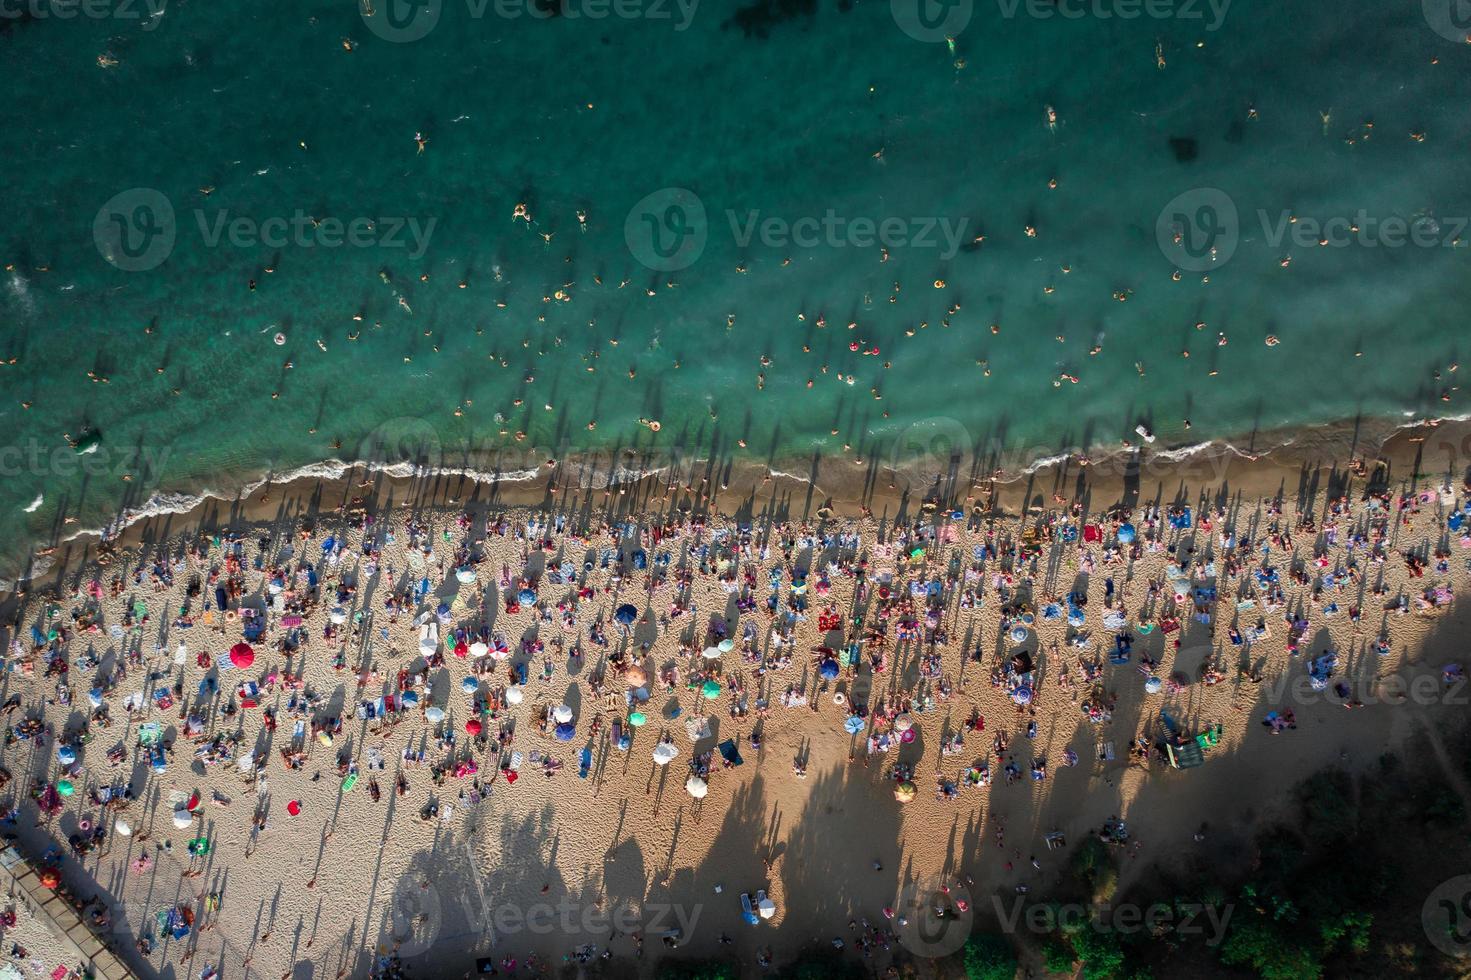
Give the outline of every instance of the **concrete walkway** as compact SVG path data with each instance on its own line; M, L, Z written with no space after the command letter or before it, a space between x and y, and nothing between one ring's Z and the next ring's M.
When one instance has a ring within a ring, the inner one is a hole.
M82 920L74 909L54 891L43 886L31 865L12 846L0 849L0 883L8 879L8 891L37 918L46 924L61 943L62 947L72 953L70 959L78 963L87 964L96 980L136 980L136 976L102 941Z

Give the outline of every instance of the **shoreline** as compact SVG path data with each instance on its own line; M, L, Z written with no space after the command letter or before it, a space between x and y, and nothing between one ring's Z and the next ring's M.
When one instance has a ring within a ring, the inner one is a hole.
M1007 514L1037 507L1038 486L1050 477L1055 491L1072 481L1095 500L1115 494L1127 506L1147 482L1230 486L1234 492L1264 495L1285 492L1310 469L1339 469L1354 460L1384 463L1385 479L1413 479L1423 459L1421 447L1437 434L1435 456L1448 449L1461 472L1447 470L1442 476L1471 488L1471 420L1457 417L1394 423L1384 420L1269 431L1243 439L1218 439L1155 448L1147 443L1091 451L1024 449L982 457L958 455L900 468L882 460L717 460L695 454L683 459L667 450L618 449L569 456L552 465L528 466L539 447L521 450L520 466L489 470L465 466L425 466L405 461L382 463L331 458L242 481L238 490L155 491L139 507L127 508L105 526L80 529L32 551L28 572L0 580L2 596L108 551L148 538L150 524L161 521L179 530L201 525L224 505L235 515L253 514L260 521L280 502L341 495L343 507L371 484L372 497L360 501L371 508L385 493L392 499L413 498L449 481L479 500L484 489L493 505L537 508L555 505L556 495L596 494L661 500L683 493L687 510L699 503L717 514L732 501L753 502L764 492L796 485L807 496L804 520L826 506L834 516L855 517L908 506L955 507L976 515ZM1264 450L1242 449L1261 441L1268 443Z

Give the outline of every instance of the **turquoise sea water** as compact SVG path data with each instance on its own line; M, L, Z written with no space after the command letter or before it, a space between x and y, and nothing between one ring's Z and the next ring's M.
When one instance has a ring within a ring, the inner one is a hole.
M515 1L428 0L432 30L398 0L376 0L367 20L355 0L205 2L120 0L65 19L41 0L7 0L0 38L9 98L0 143L7 179L0 201L0 359L1 426L0 537L8 550L51 533L65 514L94 526L154 493L220 488L331 457L392 454L430 442L449 464L611 446L669 446L777 460L854 452L919 465L954 445L1040 452L1126 437L1144 420L1170 445L1352 418L1464 413L1449 365L1461 355L1468 251L1450 245L1471 209L1465 166L1471 55L1429 3L1236 3L1153 8L1176 16L1124 18L1130 0L1046 4L956 0L953 43L918 41L912 10L873 0L703 4L564 4L563 17L532 17ZM812 240L788 241L767 221L828 220ZM306 218L359 221L359 241L341 244ZM1360 226L1320 248L1311 222L1337 218ZM62 436L101 431L97 452L77 458ZM887 252L864 237L861 220L892 221ZM1394 245L1397 220L1420 242ZM260 244L276 218L286 238Z

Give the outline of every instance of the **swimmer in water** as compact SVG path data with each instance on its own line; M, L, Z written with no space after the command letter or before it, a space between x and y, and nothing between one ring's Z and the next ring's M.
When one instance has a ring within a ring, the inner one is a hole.
M287 339L284 332L277 332L273 338L276 346L284 346Z
M416 132L414 139L417 146L417 150L418 154L422 155L427 147L428 139L422 136L422 132Z
M1046 108L1046 115L1047 127L1051 133L1057 132L1058 118L1056 111L1053 106L1049 105Z

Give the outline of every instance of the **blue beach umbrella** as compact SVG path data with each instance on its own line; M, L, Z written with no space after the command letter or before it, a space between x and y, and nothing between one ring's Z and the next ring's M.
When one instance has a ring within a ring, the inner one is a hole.
M407 691L402 694L401 699L402 704L406 707L413 707L418 705L420 700L418 693L413 691Z
M864 720L856 715L848 717L845 721L843 726L846 732L850 734L857 734L863 730L864 726Z
M1136 530L1132 524L1126 523L1121 525L1118 531L1118 540L1122 543L1126 544L1131 543L1136 539Z
M461 681L462 690L467 694L473 695L478 689L479 685L478 680L474 677L468 676Z
M555 736L558 741L566 742L571 741L575 736L576 731L574 723L563 723L556 726L554 732Z
M821 661L818 669L819 675L825 680L834 680L839 676L840 668L836 660L832 658L826 658Z
M76 752L69 746L61 746L58 751L58 761L64 766L68 766L75 762L76 758Z
M634 605L625 603L619 606L615 613L615 618L618 623L625 625L630 625L637 619L638 611Z
M536 600L536 594L534 590L528 588L520 590L518 597L521 604L533 604Z

